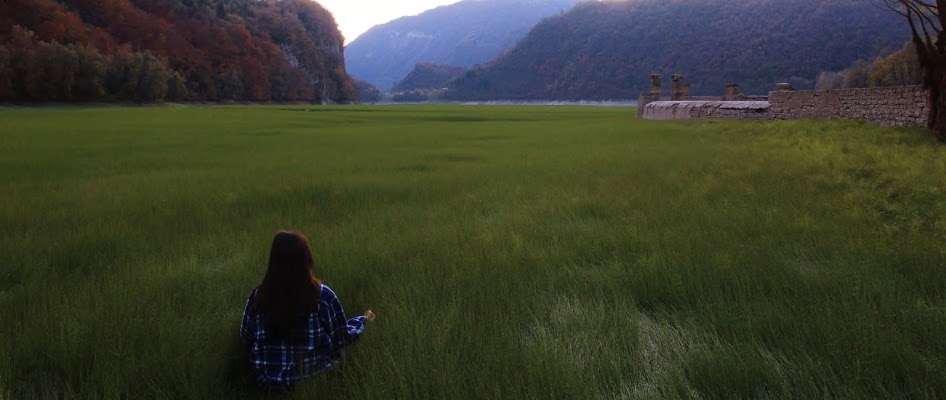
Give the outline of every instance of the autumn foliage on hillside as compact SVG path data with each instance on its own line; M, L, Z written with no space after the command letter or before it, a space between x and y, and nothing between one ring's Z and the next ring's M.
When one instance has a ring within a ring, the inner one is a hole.
M272 101L351 102L357 100L357 90L345 71L342 38L331 14L315 2L308 0L4 0L0 5L0 100L29 101L151 101L174 100L203 101Z
M816 89L860 88L893 86L920 85L923 77L921 68L916 51L912 43L907 42L902 49L885 57L877 57L871 64L861 60L854 63L851 67L839 72L822 72L818 78Z

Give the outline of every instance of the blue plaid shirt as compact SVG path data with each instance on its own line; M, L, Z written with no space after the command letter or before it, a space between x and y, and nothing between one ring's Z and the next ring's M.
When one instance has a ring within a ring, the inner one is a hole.
M290 390L299 379L312 373L324 370L332 366L340 357L342 348L352 343L363 333L365 326L365 316L359 316L347 320L341 304L336 295L327 285L322 284L318 309L308 315L304 328L291 330L289 336L284 338L270 337L267 333L257 308L258 288L253 290L248 299L245 309L241 327L241 337L249 352L250 364L258 385L266 389L283 391Z

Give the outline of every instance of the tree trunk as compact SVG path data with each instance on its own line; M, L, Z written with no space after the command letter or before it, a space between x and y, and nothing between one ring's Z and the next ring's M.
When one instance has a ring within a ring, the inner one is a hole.
M934 76L933 84L929 85L929 102L930 112L928 125L935 137L941 142L946 143L946 87L946 71L930 71ZM939 81L939 84L934 83Z
M922 42L918 36L914 36L914 42L916 46L919 61L924 73L924 86L929 92L928 106L929 112L928 126L935 138L946 145L946 42L932 45ZM946 35L940 34L941 38Z
M940 24L938 34L933 38L928 40L930 45L925 62L920 65L925 67L926 76L925 85L930 93L929 103L930 111L928 126L936 138L942 143L946 143L946 30L942 29L946 26L946 14L938 14ZM938 11L945 11L946 0L937 0Z
M929 92L929 98L928 102L929 112L928 126L935 138L946 145L946 29L946 12L939 13L946 9L946 0L937 0L935 5L923 0L895 0L902 5L902 9L890 8L905 17L911 29L913 43L916 49L918 60L924 75L923 85ZM887 0L889 6L894 0Z

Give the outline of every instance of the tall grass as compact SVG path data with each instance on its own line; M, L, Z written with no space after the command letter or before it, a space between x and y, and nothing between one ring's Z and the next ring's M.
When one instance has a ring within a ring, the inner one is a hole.
M946 384L946 151L915 129L891 130L854 122L647 122L634 119L632 110L606 108L413 106L409 107L243 107L0 111L0 388L0 398L252 398L262 396L249 380L237 333L245 297L263 275L270 239L278 229L296 228L309 236L317 258L316 274L336 290L350 315L371 307L378 315L348 363L302 383L293 398L944 398Z

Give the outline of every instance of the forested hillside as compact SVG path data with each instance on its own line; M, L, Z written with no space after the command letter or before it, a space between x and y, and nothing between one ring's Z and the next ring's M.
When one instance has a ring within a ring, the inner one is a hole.
M353 41L345 49L349 73L358 78L368 81L383 90L391 89L394 84L404 78L418 63L433 63L469 67L492 60L527 34L532 27L542 18L567 11L581 0L465 0L458 3L433 9L416 16L403 17L383 25L376 26Z
M816 84L816 89L864 88L873 87L918 85L922 83L923 75L914 43L910 42L904 45L902 49L885 57L878 57L869 63L860 59L848 68L839 72L826 71L821 73Z
M0 4L0 101L150 101L173 100L208 101L283 101L350 102L357 99L357 92L345 69L341 35L331 14L315 2L308 0L2 0Z
M415 66L413 70L392 89L393 92L408 91L418 89L438 89L446 87L449 82L463 74L468 69L461 67L428 63L422 63Z
M685 73L694 95L721 95L726 83L739 83L746 94L765 94L778 82L790 82L797 88L812 88L820 72L842 70L858 59L870 59L897 50L909 36L900 16L885 10L872 1L856 0L817 1L811 0L711 0L691 1L635 0L581 3L566 14L545 19L512 49L493 62L473 69L455 81L446 97L453 100L539 99L634 99L647 88L650 74L662 73L669 85L669 74Z

